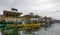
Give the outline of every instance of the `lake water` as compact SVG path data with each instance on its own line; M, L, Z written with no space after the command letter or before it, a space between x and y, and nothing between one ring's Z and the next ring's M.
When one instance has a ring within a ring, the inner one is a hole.
M60 35L60 23L55 23L50 26L51 27L45 28L43 27L39 29L36 30L38 31L27 32L26 34L25 30L19 31L18 34L23 35ZM2 35L1 31L0 34L1 35Z
M52 26L46 29L44 28L39 29L41 30L35 31L33 32L28 34L24 34L23 31L19 31L20 34L23 35L60 35L60 23L55 23L51 25Z

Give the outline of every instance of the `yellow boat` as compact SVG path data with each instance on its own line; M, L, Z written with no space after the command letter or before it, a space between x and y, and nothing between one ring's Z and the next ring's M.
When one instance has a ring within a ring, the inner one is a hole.
M30 24L17 24L18 28L19 26L22 27L40 27L41 24L40 23L36 24L32 24L34 23Z

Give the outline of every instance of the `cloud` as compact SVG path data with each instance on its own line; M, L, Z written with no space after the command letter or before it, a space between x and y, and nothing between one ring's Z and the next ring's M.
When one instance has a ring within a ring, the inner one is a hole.
M0 0L0 10L2 14L2 11L1 10L5 9L9 9L14 7L15 8L19 9L19 11L24 12L22 13L27 14L31 12L32 12L39 15L43 16L47 15L46 16L54 17L52 16L56 17L58 15L53 15L56 14L60 14L56 12L59 11L60 7L60 0ZM59 17L60 16L58 16L58 17Z

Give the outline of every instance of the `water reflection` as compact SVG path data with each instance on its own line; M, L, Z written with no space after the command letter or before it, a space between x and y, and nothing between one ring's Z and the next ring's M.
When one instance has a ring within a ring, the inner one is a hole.
M35 35L33 34L37 35L33 32L36 32L40 30L39 26L38 28L27 28L23 30L18 32L19 33L22 35Z
M28 29L24 29L23 31L25 34L29 34L39 30L39 28L26 28Z
M20 30L21 35L40 35L42 30L44 31L45 33L49 27L50 28L52 24L45 24L44 26L35 28L27 28L21 31ZM43 29L44 29L45 30L43 30Z
M5 29L1 30L2 34L3 35L36 35L45 34L41 32L43 31L44 32L45 32L50 28L52 24L51 23L49 24L45 24L45 25L40 27L32 28L27 27L23 28L22 27L18 28L17 27L13 29L8 29L10 30ZM18 29L19 29L19 30L18 31Z
M50 28L52 24L53 23L48 23L50 24L46 24L43 26L41 26L45 29L43 30L47 30L47 28Z
M19 32L16 30L1 30L2 34L3 35L21 35L17 33Z

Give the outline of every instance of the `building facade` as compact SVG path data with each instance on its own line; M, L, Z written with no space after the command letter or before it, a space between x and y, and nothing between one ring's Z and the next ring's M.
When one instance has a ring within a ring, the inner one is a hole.
M3 12L3 20L6 20L9 21L7 20L16 21L21 19L20 15L23 14L17 11L13 11L5 10Z

